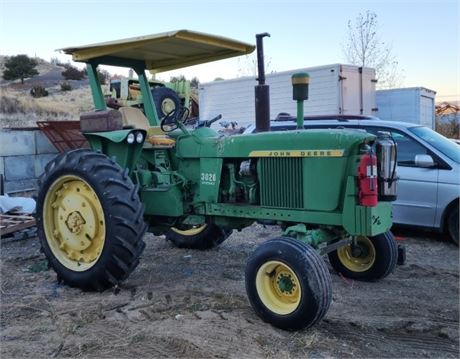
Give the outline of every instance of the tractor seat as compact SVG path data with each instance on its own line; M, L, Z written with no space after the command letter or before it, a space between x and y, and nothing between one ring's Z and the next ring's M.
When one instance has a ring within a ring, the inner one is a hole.
M118 110L122 115L122 121L124 126L131 126L138 129L142 129L147 131L147 142L151 144L153 147L170 148L175 146L175 140L166 135L161 129L160 126L150 126L148 120L141 110L137 108L131 107L122 107Z

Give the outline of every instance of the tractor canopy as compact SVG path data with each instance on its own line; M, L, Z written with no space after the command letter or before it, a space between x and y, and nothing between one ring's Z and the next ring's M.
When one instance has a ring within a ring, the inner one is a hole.
M248 54L254 51L256 46L227 38L198 32L186 30L174 31L119 40L61 49L64 53L72 55L74 61L83 62L96 62L100 64L132 67L133 63L143 63L145 69L150 70L157 73L228 58Z
M254 51L256 46L227 38L186 30L168 32L82 46L64 48L59 50L72 56L74 61L86 63L89 82L91 87L94 105L96 110L106 110L106 104L101 89L97 71L97 65L108 65L132 68L137 73L145 112L151 126L158 126L160 122L153 100L145 70L150 70L151 74L233 57L248 54Z

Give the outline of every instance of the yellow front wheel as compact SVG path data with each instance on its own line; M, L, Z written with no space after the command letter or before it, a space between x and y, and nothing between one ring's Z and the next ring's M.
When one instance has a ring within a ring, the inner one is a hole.
M392 233L388 232L373 237L361 236L356 236L354 244L350 244L330 253L329 254L329 260L333 268L338 272L349 278L366 281L373 281L381 279L387 276L393 271L397 263L398 253L397 246Z
M327 311L332 299L331 280L329 272L324 262L317 252L309 245L291 238L283 237L271 240L261 244L250 257L247 263L245 276L247 294L251 304L257 314L265 321L277 327L284 329L296 330L312 326L323 318Z
M128 276L136 267L145 244L142 239L146 226L143 220L142 206L133 183L120 166L104 155L84 149L61 154L48 164L43 175L37 201L37 216L38 232L44 254L60 279L70 285L88 290L100 290L117 284Z

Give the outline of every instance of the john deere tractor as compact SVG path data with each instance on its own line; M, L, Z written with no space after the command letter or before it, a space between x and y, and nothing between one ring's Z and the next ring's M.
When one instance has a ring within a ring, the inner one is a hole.
M255 46L226 38L184 30L171 32L64 49L74 60L86 63L96 111L81 114L81 129L92 148L65 152L48 164L42 177L38 200L37 217L40 240L47 259L61 281L84 290L100 290L117 285L128 277L138 264L144 247L143 237L147 230L157 235L163 235L177 247L209 249L221 244L232 232L260 222L278 225L282 231L279 237L266 241L248 258L245 276L247 295L254 310L263 320L281 328L295 330L311 326L322 319L331 304L331 277L322 256L327 254L333 268L345 276L359 280L372 281L384 278L394 270L397 259L397 248L391 232L391 204L395 191L395 145L383 134L379 137L355 130L303 130L303 102L308 98L309 78L305 72L292 76L293 98L298 104L298 131L269 132L269 89L265 82L262 45L265 34L256 35L259 71L255 93L257 134L220 137L210 126L215 119L202 119L192 127L187 122L187 107L176 108L160 118L154 104L145 70L157 72L248 54L255 50ZM145 111L134 108L107 109L96 71L99 64L132 68L137 74Z

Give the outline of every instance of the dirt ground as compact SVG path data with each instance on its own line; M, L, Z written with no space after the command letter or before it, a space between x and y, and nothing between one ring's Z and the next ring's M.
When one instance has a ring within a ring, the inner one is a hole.
M23 240L1 239L1 358L21 357L132 358L140 357L217 358L378 357L428 357L459 358L459 249L437 235L404 231L397 233L407 248L407 264L398 267L392 275L379 283L365 283L349 280L333 274L333 302L324 320L313 328L299 332L282 331L262 322L252 310L246 297L244 285L244 268L247 257L262 240L277 236L278 230L257 225L233 235L217 249L201 252L174 248L161 237L146 236L147 246L140 265L121 287L100 293L87 293L57 283L55 273L47 269L36 238Z

